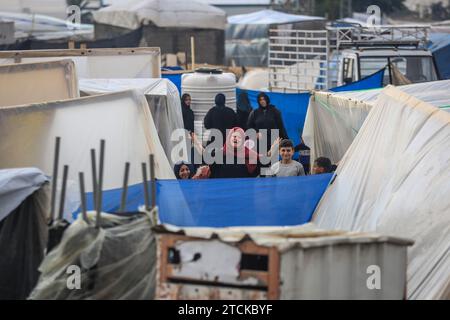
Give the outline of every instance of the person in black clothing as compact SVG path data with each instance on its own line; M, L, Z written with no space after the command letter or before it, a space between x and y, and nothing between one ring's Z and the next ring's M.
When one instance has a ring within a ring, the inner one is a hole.
M295 146L294 150L295 152L299 152L298 161L299 162L303 165L305 172L305 174L309 174L310 170L310 149L304 142L303 138L301 136L300 138L300 144L296 146Z
M206 129L216 129L220 131L222 135L221 145L224 141L226 136L226 130L235 127L237 123L237 118L236 114L233 109L225 106L226 99L224 94L220 93L215 96L215 106L208 111L204 119L204 125Z
M194 114L191 108L191 96L188 94L183 94L182 99L181 97L182 112L184 127L190 133L194 132Z
M250 103L247 91L242 90L239 95L238 97L237 104L237 118L238 126L243 129L246 130L247 128L247 124L248 118L252 110L253 110Z
M325 157L320 157L315 160L313 165L312 172L314 174L319 174L330 173L336 170L336 166L332 164L330 159Z
M271 137L271 129L279 129L279 136L282 139L289 139L285 128L283 122L282 118L281 113L276 107L270 104L270 99L266 94L261 92L257 97L257 100L259 107L251 112L248 119L247 124L247 129L255 129L259 133L263 129L267 129L267 146L260 146L259 152L266 152L268 148L272 142L272 138L274 141L278 137Z

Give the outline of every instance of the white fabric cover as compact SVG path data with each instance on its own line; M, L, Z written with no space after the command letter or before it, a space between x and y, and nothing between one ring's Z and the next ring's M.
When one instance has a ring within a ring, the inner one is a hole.
M0 168L9 168L33 166L38 168L48 175L52 174L55 138L61 136L60 162L61 178L63 165L69 165L69 185L73 183L75 192L78 192L78 172L85 172L86 192L92 192L90 149L96 148L98 162L100 139L106 139L104 177L104 190L121 189L125 164L130 161L129 185L142 183L141 162L149 163L149 154L155 154L155 167L156 177L160 179L175 179L172 169L161 145L145 96L138 91L125 91L119 93L115 93L77 99L15 107L0 108Z
M246 14L236 15L228 17L228 24L257 24L261 25L280 24L284 24L301 22L319 20L324 20L324 17L310 16L289 14L281 12L268 9Z
M17 169L6 169L0 170L0 222L5 218L15 209L29 196L44 185L49 180L43 173L43 172L36 168L21 168Z
M310 100L305 122L303 133L303 138L305 142L311 149L311 159L313 160L319 157L328 157L334 163L338 163L342 158L354 139L364 122L368 114L382 92L382 89L372 89L372 90L341 92L334 93L330 92L314 92ZM396 87L400 90L422 100L442 109L450 112L450 80L443 80L402 86Z
M155 125L157 129L160 140L168 158L172 165L178 161L188 159L171 159L171 152L176 143L175 141L171 141L172 132L177 129L184 129L182 114L180 97L177 87L170 81L166 79L80 79L79 83L80 91L88 95L92 95L115 92L132 89L137 90L146 96L149 105L151 110Z
M125 0L107 7L93 12L93 16L96 23L100 23L110 25L136 30L143 24L153 23L158 27L195 28L208 29L217 29L224 30L226 25L226 13L221 9L193 0L188 1L182 0Z
M390 86L383 90L354 141L339 165L334 182L328 187L313 216L313 221L319 228L355 231L372 231L390 236L402 237L415 240L415 244L409 249L407 278L408 282L407 295L408 299L429 299L450 298L450 118L450 114L411 96L394 87Z

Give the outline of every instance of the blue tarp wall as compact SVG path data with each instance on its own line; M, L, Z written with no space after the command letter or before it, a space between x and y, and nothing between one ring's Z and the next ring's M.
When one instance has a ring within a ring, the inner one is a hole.
M444 33L430 33L430 42L429 49L433 54L442 80L443 79L450 79L450 34Z

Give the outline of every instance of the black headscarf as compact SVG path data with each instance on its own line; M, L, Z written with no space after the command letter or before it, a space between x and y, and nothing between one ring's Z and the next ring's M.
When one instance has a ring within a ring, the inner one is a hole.
M241 91L238 97L237 105L237 109L244 112L248 112L252 111L252 108L249 100L248 93L245 91Z
M189 179L191 179L195 172L194 171L195 169L193 165L187 162L183 161L178 161L174 166L174 173L177 179L181 179L181 178L179 174L181 167L184 165L188 166L189 170L190 170L190 174Z
M265 108L260 105L260 98L263 97L266 102L267 106L265 107L269 107L270 105L270 99L267 94L266 94L262 92L258 94L257 99L258 104L260 108Z
M221 107L225 107L226 98L224 94L220 93L215 96L215 102L216 106Z
M189 96L191 95L186 93L182 95L181 99L181 103L182 107L190 108L190 106L186 105L185 100L187 97L191 97Z

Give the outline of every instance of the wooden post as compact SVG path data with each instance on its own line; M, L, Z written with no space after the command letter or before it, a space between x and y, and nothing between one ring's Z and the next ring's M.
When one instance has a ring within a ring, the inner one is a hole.
M126 162L125 167L124 177L123 181L123 185L121 201L120 212L125 212L126 208L127 193L128 183L129 174L130 164L129 162Z
M63 220L64 207L65 201L65 197L66 189L68 174L69 167L66 165L65 164L63 171L63 176L62 187L61 191L60 202L59 211L58 220Z
M95 149L91 149L91 162L92 174L93 194L93 200L94 208L96 211L97 207L97 179L96 160L96 154Z
M79 172L79 178L80 192L81 206L81 210L82 216L84 221L89 224L89 221L87 217L87 209L86 204L85 189L84 176L83 172Z
M156 180L155 169L154 154L150 154L150 169L151 189L151 207L152 209L156 207Z
M100 228L101 219L102 203L102 190L103 180L104 162L105 144L105 140L102 139L100 142L100 146L99 167L99 175L97 189L97 203L96 210L97 208L96 223L96 228Z
M191 68L194 72L195 70L195 39L192 35L191 37Z
M145 210L148 211L149 209L149 201L148 186L147 171L146 167L146 163L142 163L142 174L143 180L144 192Z
M69 40L68 43L68 49L75 49L75 42L73 40Z

